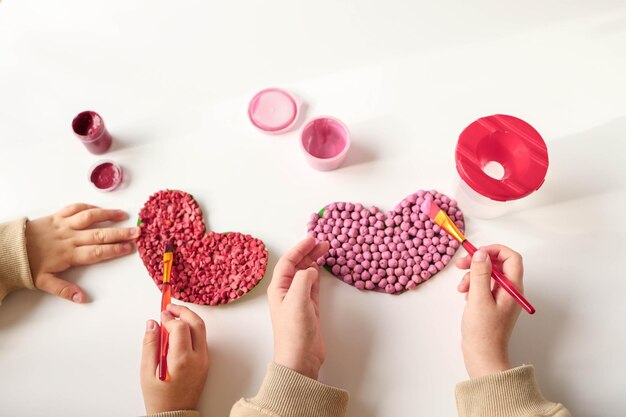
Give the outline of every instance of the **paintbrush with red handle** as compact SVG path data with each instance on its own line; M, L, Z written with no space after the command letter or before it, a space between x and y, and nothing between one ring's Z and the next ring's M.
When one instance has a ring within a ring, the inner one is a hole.
M463 234L456 226L444 211L439 208L430 195L424 199L425 200L420 207L420 211L428 216L438 225L461 244L472 257L477 250L477 248L471 244ZM535 309L531 304L507 277L493 265L491 276L503 289L509 293L522 308L530 314L535 314Z
M162 289L161 312L165 311L167 307L171 302L171 284L170 279L171 269L173 262L173 252L174 248L173 243L169 242L165 250L163 257L163 280ZM159 379L165 381L169 379L169 375L167 371L167 357L169 336L162 322L161 324L160 329L160 343L159 366Z

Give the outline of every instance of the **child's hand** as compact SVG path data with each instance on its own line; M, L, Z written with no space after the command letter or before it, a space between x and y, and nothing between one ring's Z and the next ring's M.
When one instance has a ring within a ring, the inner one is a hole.
M169 334L169 349L167 357L167 368L170 380L166 381L159 380L157 372L159 363L160 327L154 320L147 321L146 332L144 338L141 365L141 383L147 414L179 410L195 410L204 387L209 367L209 358L204 321L197 315L186 307L170 304L162 314L161 320Z
M319 272L316 260L327 252L329 247L327 242L317 244L313 238L307 238L299 243L280 259L275 268L272 280L268 289L268 296L274 336L274 362L313 379L317 379L320 368L325 358L325 347L319 321L319 291L320 287Z
M508 346L510 337L520 312L520 307L511 296L490 278L492 261L523 294L523 265L521 255L503 245L491 245L482 248L474 254L473 259L468 255L458 260L456 264L460 269L469 269L458 286L459 292L466 293L467 301L462 321L462 347L466 369L471 378L487 375L509 369Z
M103 228L87 229L94 224L109 221L121 221L127 219L127 215L123 211L102 209L91 205L78 203L66 207L52 215L27 222L25 231L27 252L33 281L36 288L78 303L84 302L87 298L79 286L59 278L55 274L62 272L72 266L92 264L131 253L134 247L129 241L139 236L139 228Z

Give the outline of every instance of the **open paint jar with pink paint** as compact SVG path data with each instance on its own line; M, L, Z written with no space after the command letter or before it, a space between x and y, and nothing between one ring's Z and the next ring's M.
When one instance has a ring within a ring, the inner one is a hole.
M315 118L305 125L301 133L300 144L309 165L318 170L323 171L328 171L336 169L342 164L346 157L351 144L350 134L346 125L336 118L326 116Z
M123 180L123 171L120 165L110 160L101 160L91 167L88 174L88 179L90 182L97 190L105 192L112 191L119 187Z
M463 130L459 137L455 153L456 167L460 177L457 200L467 214L480 218L495 218L513 210L519 200L538 190L544 182L549 164L546 144L541 136L531 125L516 117L498 114L478 119Z
M99 114L93 111L85 111L78 114L72 121L72 128L75 135L92 154L103 154L109 149L112 143L112 139L104 124L103 120Z

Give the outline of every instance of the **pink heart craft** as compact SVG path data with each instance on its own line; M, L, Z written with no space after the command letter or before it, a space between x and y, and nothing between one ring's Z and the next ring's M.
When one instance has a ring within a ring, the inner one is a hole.
M171 241L174 246L174 259L171 274L172 296L182 301L205 305L215 305L229 303L243 296L255 287L264 276L267 265L268 253L262 241L249 235L234 232L224 233L207 232L202 212L198 204L190 194L177 190L162 190L151 196L140 211L138 222L141 228L141 234L136 243L139 255L152 278L159 288L162 288L163 254L167 243Z
M324 259L325 266L334 276L359 289L398 294L415 288L439 272L448 264L460 245L426 215L420 212L420 207L426 194L431 194L435 202L463 232L464 228L463 212L458 208L456 201L434 190L429 191L421 190L404 198L394 209L386 214L374 206L368 209L359 203L337 202L329 204L318 213L312 214L307 226L309 236L315 237L317 241L328 241L330 245L329 252Z

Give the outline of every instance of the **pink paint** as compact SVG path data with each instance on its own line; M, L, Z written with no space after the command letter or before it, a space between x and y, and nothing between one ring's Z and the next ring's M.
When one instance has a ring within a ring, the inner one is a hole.
M431 204L433 200L429 193L424 199L420 207L420 211L424 214L430 217L430 214Z
M345 159L351 143L349 131L347 127L340 120L330 117L320 117L309 122L303 129L301 136L301 145L308 163L314 168L318 170L325 171L333 170L339 167Z
M298 119L299 109L298 99L289 92L285 90L277 88L268 88L257 93L252 99L249 104L248 111L248 116L252 124L263 133L274 134L284 133L292 128Z
M94 154L103 154L109 149L112 143L112 139L105 126L103 120L100 115L93 111L84 111L79 114L73 119L72 128L75 134L88 150L89 151Z
M89 180L99 191L111 191L117 188L121 184L123 177L123 171L121 167L112 161L101 161L92 167L89 173Z

